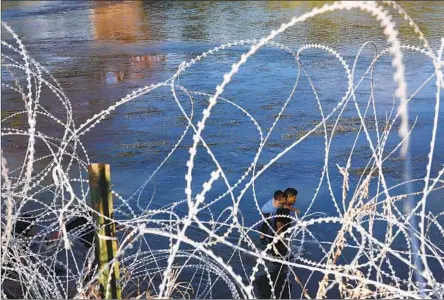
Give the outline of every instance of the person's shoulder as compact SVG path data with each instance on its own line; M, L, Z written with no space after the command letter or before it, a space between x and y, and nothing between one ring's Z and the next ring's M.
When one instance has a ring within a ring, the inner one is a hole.
M273 200L274 199L270 200L264 203L263 207L272 206L273 206Z

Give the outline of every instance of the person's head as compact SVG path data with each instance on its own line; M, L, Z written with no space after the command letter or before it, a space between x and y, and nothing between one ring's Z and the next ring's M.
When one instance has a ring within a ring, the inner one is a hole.
M296 202L297 196L298 193L296 189L292 188L287 188L284 192L284 194L286 198L287 204L292 205Z
M286 198L284 192L280 191L282 190L277 190L274 194L274 199L280 203L284 203L286 202Z

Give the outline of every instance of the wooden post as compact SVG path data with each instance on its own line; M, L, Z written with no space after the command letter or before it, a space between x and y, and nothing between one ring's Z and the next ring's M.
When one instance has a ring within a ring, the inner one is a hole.
M113 221L113 203L111 190L110 169L110 164L104 164L92 163L88 168L92 208L97 212L94 216L98 229L96 233L95 240L96 247L95 250L96 260L98 263L98 267L100 274L99 280L101 287L102 293L106 299L121 299L121 289L118 283L120 276L119 264L117 260L112 266L113 269L107 266L116 256L117 252L117 241L115 238L115 224ZM105 220L104 216L110 218Z

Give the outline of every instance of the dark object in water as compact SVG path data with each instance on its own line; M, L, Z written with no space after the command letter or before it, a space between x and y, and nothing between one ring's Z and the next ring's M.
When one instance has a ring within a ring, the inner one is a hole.
M94 226L90 223L89 224L88 219L82 216L83 217L78 217L73 220L66 225L66 229L69 233L72 230L83 226L81 233L79 236L80 241L83 243L86 248L90 248L92 245L94 241L95 230Z
M29 213L25 213L18 217L13 225L13 230L12 234L17 242L12 245L8 245L7 250L8 253L6 262L2 262L1 275L3 279L2 282L2 291L8 299L17 299L24 298L26 287L17 279L21 276L15 271L16 265L26 266L30 262L25 258L32 259L27 256L29 243L25 240L19 239L25 237L32 237L36 235L34 230L36 218ZM17 256L17 253L20 253L23 257Z
M88 249L93 245L94 241L95 229L94 225L90 223L86 217L81 216L75 218L67 223L65 227L68 233L76 229L81 228L80 234L78 236L79 239L85 247L86 248ZM51 239L59 239L61 235L61 232L55 232L52 237Z
M14 233L16 236L20 236L18 235L29 237L34 235L31 231L35 225L34 226L36 219L30 215L31 214L26 213L19 217L18 218L14 225Z

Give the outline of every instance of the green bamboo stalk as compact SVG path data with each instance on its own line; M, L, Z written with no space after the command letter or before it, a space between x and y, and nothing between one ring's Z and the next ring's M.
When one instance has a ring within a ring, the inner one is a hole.
M117 256L117 241L115 238L115 223L111 221L114 217L113 212L113 202L111 190L110 165L104 164L92 163L88 168L92 208L97 212L93 214L98 228L96 233L95 242L96 245L95 252L100 274L99 281L102 293L106 299L121 299L121 289L118 283L120 276L119 264L117 260L109 268L108 264ZM108 238L106 239L100 238L100 236Z

